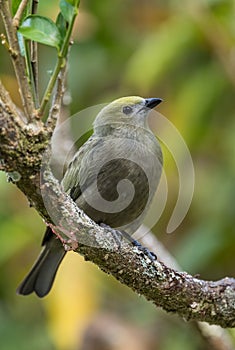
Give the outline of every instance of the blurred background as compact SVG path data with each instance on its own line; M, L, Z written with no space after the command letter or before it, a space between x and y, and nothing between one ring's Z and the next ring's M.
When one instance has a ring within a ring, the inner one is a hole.
M87 107L127 95L138 95L146 97L160 97L165 100L157 109L176 126L186 142L191 153L195 169L195 192L190 209L182 224L171 234L166 234L166 228L176 202L179 187L177 169L172 156L163 145L164 165L168 183L168 195L166 207L160 219L153 228L154 233L176 259L183 269L192 274L199 274L201 278L214 280L234 275L235 267L235 103L235 2L231 0L191 0L186 1L152 0L104 0L100 1L82 0L73 36L74 41L69 62L67 102L71 102L68 114L73 114ZM0 227L1 243L0 266L0 329L1 349L36 350L88 350L151 349L169 350L186 349L190 350L207 349L205 342L192 324L160 310L88 262L84 262L78 254L69 253L60 269L52 292L43 301L32 295L27 297L17 296L15 292L17 286L28 270L39 252L44 226L42 220L15 186L8 183L4 173L0 173ZM4 48L0 45L0 74L14 101L20 106L18 89L9 58ZM44 90L57 53L52 48L40 46L40 90ZM55 19L58 12L58 1L41 1L39 5L39 13Z

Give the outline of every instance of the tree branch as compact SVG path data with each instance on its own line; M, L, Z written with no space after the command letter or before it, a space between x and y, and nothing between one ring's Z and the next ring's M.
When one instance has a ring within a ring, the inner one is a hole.
M95 223L77 207L70 197L62 191L58 182L51 173L46 161L42 174L42 181L40 185L39 176L42 158L49 141L49 134L43 124L38 122L37 127L33 128L23 124L20 118L13 114L2 101L0 105L0 147L1 169L10 172L18 172L19 176L12 179L29 200L39 213L63 242L67 250L71 249L83 255L85 259L94 262L105 272L111 274L118 280L166 311L176 313L187 320L205 321L211 324L215 324L225 327L235 327L235 278L225 278L215 282L202 280L189 275L185 272L179 272L159 261L152 262L137 248L123 241L119 245L115 240L111 230L101 227ZM45 200L47 205L53 207L53 220L57 223L54 224L45 207ZM46 194L43 202L42 193Z
M32 120L33 116L37 116L33 105L32 96L25 72L25 65L24 60L20 53L20 50L17 38L17 32L16 27L12 25L12 20L10 11L9 6L9 2L5 0L0 0L0 13L2 17L7 36L9 43L9 52L11 57L15 72L19 87L21 98L26 116L28 121Z

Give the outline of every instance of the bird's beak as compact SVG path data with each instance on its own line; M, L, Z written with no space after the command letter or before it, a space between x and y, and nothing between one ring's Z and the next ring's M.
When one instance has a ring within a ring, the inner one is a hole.
M162 102L163 100L160 98L149 98L145 99L145 107L151 109L152 109Z

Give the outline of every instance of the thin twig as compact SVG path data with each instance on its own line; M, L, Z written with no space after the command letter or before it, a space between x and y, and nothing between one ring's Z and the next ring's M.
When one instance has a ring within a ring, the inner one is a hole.
M35 106L38 110L40 104L39 103L39 97L38 78L38 43L34 41L31 41L31 59L32 73L34 81L35 97ZM32 5L32 14L36 14L37 12L39 0L33 0Z
M31 44L32 42L28 40L24 40L25 56L26 69L27 69L28 82L31 88L31 90L33 101L36 109L37 108L39 107L38 105L36 93L36 89L34 75L33 68L31 60Z
M10 52L12 52L11 57L19 87L22 102L26 117L30 123L35 115L35 111L33 103L32 96L29 84L25 73L26 69L24 60L20 53L20 49L18 44L16 28L12 26L12 20L9 6L9 2L5 0L0 0L0 12L2 17L6 32L10 48L11 48Z
M2 46L3 45L10 55L11 56L17 56L17 54L10 46L5 35L6 34L1 33L0 36Z
M32 3L32 14L36 14L38 9L39 0L33 0Z
M39 100L39 96L38 77L38 46L37 42L33 41L31 41L31 61L32 73L32 77L34 81L35 97L35 105L36 109L38 109L40 105Z
M13 16L12 24L14 27L18 29L23 13L27 5L28 1L29 0L22 0L14 17Z
M58 75L57 81L56 90L53 98L52 105L51 109L50 109L48 118L46 124L47 128L48 126L49 128L52 133L55 127L61 111L62 104L64 93L64 89L66 74L66 65L65 65L60 72L59 77Z

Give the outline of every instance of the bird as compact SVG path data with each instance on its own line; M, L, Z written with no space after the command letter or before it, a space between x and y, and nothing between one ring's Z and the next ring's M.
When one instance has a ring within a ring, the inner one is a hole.
M150 111L162 102L162 98L145 98L137 96L120 97L106 105L97 115L93 124L93 133L90 137L78 150L70 162L61 181L62 188L85 213L98 224L108 226L113 229L123 231L129 238L141 224L148 210L160 180L162 169L163 159L161 147L156 137L148 125L148 116ZM63 244L48 226L42 241L42 251L29 273L17 288L17 293L21 295L27 295L35 292L38 297L45 297L51 289L58 269L66 253Z

